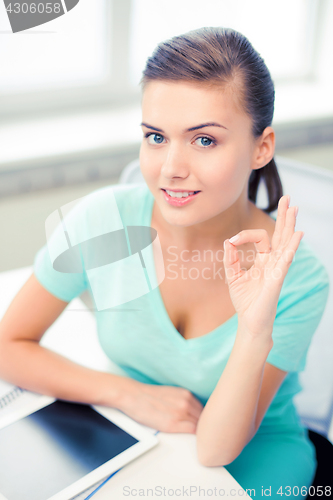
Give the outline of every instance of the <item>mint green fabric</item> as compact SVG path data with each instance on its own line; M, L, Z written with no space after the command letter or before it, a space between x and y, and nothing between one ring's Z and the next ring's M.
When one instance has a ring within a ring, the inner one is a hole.
M148 277L147 269L152 269L153 255L150 245L144 256L146 263L145 275L148 293L116 307L96 311L96 316L99 340L107 356L131 377L143 383L177 386L188 388L204 405L214 389L226 365L235 340L238 321L237 314L209 333L201 337L185 340L173 325L164 306L159 288L150 286L157 280L152 274ZM326 304L329 290L328 274L323 264L308 244L302 240L284 281L279 300L273 330L273 346L266 361L288 373L267 412L257 434L266 434L280 432L302 434L303 430L292 400L293 396L301 390L297 374L304 369L309 345L320 321ZM146 184L111 185L95 191L83 199L64 219L75 241L82 241L83 235L102 234L111 226L119 229L119 218L114 214L115 220L111 220L110 199L114 194L123 227L130 226L150 226L154 199ZM35 257L33 269L38 281L53 295L68 302L87 289L93 298L97 291L99 297L110 296L110 291L121 296L123 284L131 278L125 278L121 267L111 275L107 266L94 275L94 294L91 287L91 273L73 274L61 273L53 269L47 247L43 246ZM60 238L61 228L52 235L54 239ZM312 445L305 436L304 441L311 450Z
M314 478L317 463L315 449L306 432L280 432L278 429L267 433L257 433L251 441L245 447L240 455L230 464L226 468L251 498L269 498L275 500L283 498L306 498ZM230 496L235 495L231 492L227 492ZM325 492L325 485L321 485L323 490ZM309 491L313 496L313 488ZM327 496L330 492L326 488Z

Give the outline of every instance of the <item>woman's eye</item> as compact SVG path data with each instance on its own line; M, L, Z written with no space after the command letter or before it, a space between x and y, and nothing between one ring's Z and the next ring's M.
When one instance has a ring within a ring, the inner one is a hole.
M195 142L200 141L199 144L201 146L208 147L215 143L215 141L214 140L207 137L198 137Z
M150 133L146 135L149 144L159 144L163 142L163 137L162 135L153 133Z

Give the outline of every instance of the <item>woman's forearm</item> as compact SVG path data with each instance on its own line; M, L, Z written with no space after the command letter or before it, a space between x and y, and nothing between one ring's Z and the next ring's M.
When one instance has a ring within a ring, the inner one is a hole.
M197 449L200 462L207 466L222 466L232 462L241 452L244 447L254 435L257 408L266 360L274 342L267 335L264 340L254 339L238 330L232 351L226 366L216 386L200 416L197 428Z
M14 384L31 391L69 401L100 405L105 405L118 408L121 396L131 382L131 379L109 373L101 372L82 366L50 350L43 347L37 342L29 340L16 340L1 345L0 360L0 377Z

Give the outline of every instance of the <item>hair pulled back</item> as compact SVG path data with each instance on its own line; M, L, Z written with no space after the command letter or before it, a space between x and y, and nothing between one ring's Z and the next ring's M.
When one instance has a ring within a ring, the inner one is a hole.
M255 138L259 137L266 127L270 126L273 118L275 93L274 86L270 73L264 61L245 36L235 30L219 27L204 27L172 38L160 43L148 59L140 83L143 89L148 82L153 80L194 81L214 85L234 85L239 98L244 110L252 119L252 133ZM282 186L274 158L266 166L252 171L248 182L248 198L255 204L260 181L264 182L267 190L268 198L268 207L263 209L267 214L277 209L279 200L283 194Z

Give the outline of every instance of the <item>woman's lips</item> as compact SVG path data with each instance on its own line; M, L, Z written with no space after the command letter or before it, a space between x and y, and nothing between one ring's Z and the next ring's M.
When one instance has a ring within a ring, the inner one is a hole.
M162 189L164 198L169 204L173 206L180 207L191 202L195 198L200 194L200 191L195 194L190 195L186 197L177 198L169 196L167 192L166 191Z

